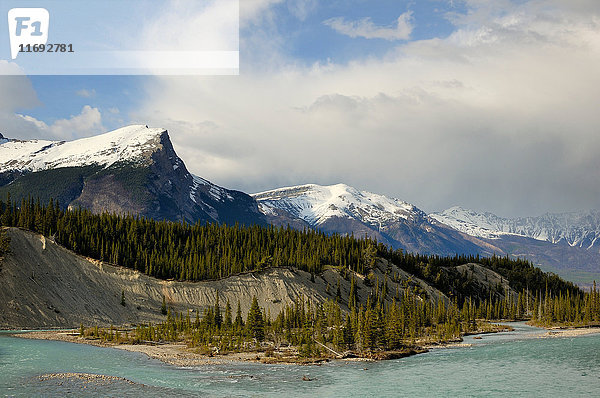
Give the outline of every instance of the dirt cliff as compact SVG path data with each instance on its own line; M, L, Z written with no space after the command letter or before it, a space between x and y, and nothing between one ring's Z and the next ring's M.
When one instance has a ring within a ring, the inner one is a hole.
M129 269L114 266L77 255L40 235L11 227L8 231L11 241L11 250L0 263L0 329L25 328L75 327L82 323L86 325L121 325L164 320L160 310L164 295L169 306L178 311L200 311L214 304L218 291L222 310L229 299L234 312L239 299L244 316L248 310L253 296L257 296L261 306L271 313L272 318L287 304L306 298L315 303L335 299L339 282L342 308L346 308L350 290L351 276L342 277L338 269L329 269L311 279L310 273L291 268L277 268L234 276L216 281L207 281L195 283L159 280ZM445 301L449 300L443 294L415 277L382 260L373 271L370 282L359 275L355 275L358 298L364 303L372 290L373 281L383 282L385 273L395 276L395 281L388 280L388 300L392 300L398 290L401 295L407 285L417 288L423 297L437 301L440 297ZM121 305L121 294L125 297L125 306Z

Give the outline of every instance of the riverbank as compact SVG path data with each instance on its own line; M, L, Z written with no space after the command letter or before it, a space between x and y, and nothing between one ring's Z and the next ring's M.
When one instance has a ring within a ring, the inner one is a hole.
M34 331L14 334L15 337L31 339L61 341L79 344L84 344L102 347L114 348L132 352L138 352L146 355L150 358L156 359L175 366L186 367L215 364L224 364L234 362L260 362L264 363L275 362L273 358L267 357L264 352L244 352L213 355L200 353L197 349L189 348L186 344L180 343L142 344L115 344L101 341L98 339L88 339L80 337L79 332L75 329L67 331ZM284 354L290 356L289 352L281 351L277 353L282 356L282 363L292 363L291 359L286 362ZM296 361L295 363L301 363L304 361Z
M441 343L425 340L416 341L416 347L395 351L388 351L376 352L368 356L349 355L342 359L334 357L306 358L299 358L297 349L293 347L284 347L274 350L217 354L206 354L195 348L190 348L184 343L138 344L116 344L102 341L98 339L89 339L80 337L78 330L68 330L29 331L12 335L20 338L61 341L80 344L114 348L127 351L141 353L150 358L179 367L193 367L205 365L221 365L231 363L249 363L315 365L337 359L345 361L376 361L402 358L426 352L430 349L468 347L473 344L463 342L462 338ZM532 337L539 338L574 337L592 334L600 333L600 326L581 328L549 328ZM488 327L466 335L481 335L509 331L513 329L508 325L489 324Z
M574 337L592 334L600 333L600 326L594 326L592 327L568 328L551 328L545 333L540 337L544 338L567 337Z
M350 361L363 361L367 362L396 359L402 358L427 352L431 348L450 347L461 346L460 339L442 343L435 343L423 341L418 341L419 346L405 348L398 350L373 352L365 356L360 356L353 353L347 353L342 358L333 356L329 357L307 358L299 357L297 349L293 347L283 347L273 350L246 352L239 352L220 354L205 354L194 348L190 348L184 343L136 344L117 344L101 341L97 339L87 339L81 337L77 329L71 330L59 330L31 331L13 334L13 336L21 338L43 340L50 340L112 348L133 352L138 352L144 354L150 358L159 360L165 363L181 367L191 367L205 365L217 365L231 363L241 363L248 362L270 364L276 363L281 364L316 365L333 360ZM502 332L507 329L497 329Z
M190 348L184 343L119 344L103 341L96 339L82 338L77 329L67 330L57 330L29 331L12 335L21 338L43 340L50 340L112 348L144 354L150 358L159 360L165 363L181 367L191 367L205 365L215 365L231 363L242 363L247 362L271 364L277 364L317 365L333 360L352 361L375 361L397 359L428 352L429 349L438 348L464 347L469 345L462 342L462 338L449 341L437 342L430 339L417 340L414 347L407 347L399 350L387 351L378 351L365 355L348 352L341 357L337 356L326 356L314 358L301 358L296 347L284 347L257 351L216 354L202 352L197 348ZM476 334L487 334L512 330L509 326L503 325L488 324L486 328L477 331Z

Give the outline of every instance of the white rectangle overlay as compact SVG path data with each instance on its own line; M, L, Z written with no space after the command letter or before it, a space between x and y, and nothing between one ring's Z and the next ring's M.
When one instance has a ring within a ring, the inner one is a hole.
M0 2L0 10L8 18L0 18L0 75L235 75L239 74L239 0L180 0L176 1L138 0L100 0L96 1L42 0L35 2L36 7L27 8L31 1L12 0Z

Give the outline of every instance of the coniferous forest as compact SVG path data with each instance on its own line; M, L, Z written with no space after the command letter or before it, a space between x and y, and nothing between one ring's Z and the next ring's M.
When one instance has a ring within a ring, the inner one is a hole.
M423 279L443 292L459 298L461 302L471 295L458 274L452 272L449 267L470 263L478 263L498 273L508 280L514 290L544 291L578 294L579 288L555 275L545 273L525 260L494 256L490 257L468 256L443 257L432 255L423 255L395 250L366 237L331 235L312 230L299 231L290 228L274 227L207 224L190 224L147 219L135 216L123 216L112 214L94 214L84 209L63 210L54 199L46 205L32 199L22 200L19 205L11 201L9 196L6 201L0 200L0 225L24 228L53 238L62 245L79 254L136 270L157 278L185 281L197 281L223 278L243 272L254 271L272 267L291 266L316 274L322 272L325 266L332 266L366 275L378 257L386 259L408 272Z
M139 325L134 331L118 332L114 329L81 328L81 335L115 342L186 341L191 346L208 350L235 351L258 345L263 341L297 347L301 357L313 357L325 354L328 350L368 352L405 348L420 343L448 341L460 338L462 334L485 330L482 320L503 319L529 319L538 324L584 325L600 322L600 297L595 288L588 293L552 274L544 273L524 260L501 257L456 256L452 257L428 256L394 250L366 237L331 235L311 230L298 231L291 228L208 224L188 224L109 214L95 214L83 209L61 209L53 199L47 205L31 199L15 204L9 198L0 202L0 221L3 226L19 227L43 234L79 254L130 268L158 278L195 281L223 278L242 272L255 271L271 267L290 266L318 275L327 266L337 267L341 271L367 275L379 257L385 259L406 271L424 279L433 286L452 297L451 302L425 300L410 287L394 296L387 291L385 281L377 281L367 302L359 303L352 297L339 297L325 303L300 302L285 308L280 314L268 314L255 299L248 314L242 315L238 304L235 314L229 301L223 308L219 302L202 314L175 314L163 304L166 321L160 324ZM466 263L478 263L507 279L519 296L507 294L499 298L474 296L462 274L453 272L452 268ZM348 303L348 311L341 310L340 301ZM120 305L126 305L124 295ZM0 244L7 239L0 236Z

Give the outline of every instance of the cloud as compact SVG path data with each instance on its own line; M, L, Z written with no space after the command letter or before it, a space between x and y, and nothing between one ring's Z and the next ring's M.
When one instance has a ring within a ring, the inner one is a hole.
M204 51L239 50L239 0L224 0L202 1L197 2L182 0L171 0L162 5L161 11L151 15L151 19L145 21L138 39L133 42L140 43L141 48L147 48L153 50L187 50Z
M412 19L412 11L409 11L399 16L394 26L388 27L376 26L369 17L363 18L357 21L347 21L342 17L337 17L326 20L323 23L339 33L353 38L360 37L368 39L383 39L392 41L397 40L408 40L413 30Z
M68 119L60 119L49 125L29 115L16 114L25 124L29 124L29 130L34 127L39 133L37 138L41 137L65 140L70 140L76 138L80 138L104 132L105 130L102 124L102 119L100 111L85 104L80 114L72 116Z
M77 91L76 90L76 95L85 98L90 98L95 97L96 93L95 89L90 89L92 90L86 89L82 89Z
M301 21L304 21L308 16L311 13L316 9L318 4L316 0L288 0L288 8L293 15Z
M137 119L169 129L174 145L192 172L228 187L254 192L279 186L312 182L326 184L341 182L407 200L430 212L458 204L507 216L600 207L600 136L597 131L600 121L597 105L600 101L600 15L589 7L583 10L562 2L537 0L495 11L457 26L449 37L403 43L380 58L356 59L345 64L330 63L301 66L294 62L247 69L239 77L157 78L149 82L143 106L134 114Z
M253 25L266 20L274 18L274 15L271 11L271 7L281 3L285 0L240 0L240 23L242 26Z
M6 62L0 60L0 92L5 93L4 95L0 95L0 112L5 112L9 113L13 112L17 109L30 108L40 105L37 95L31 84L31 81L25 76L2 75L9 67ZM6 93L10 93L10 95L6 95Z

